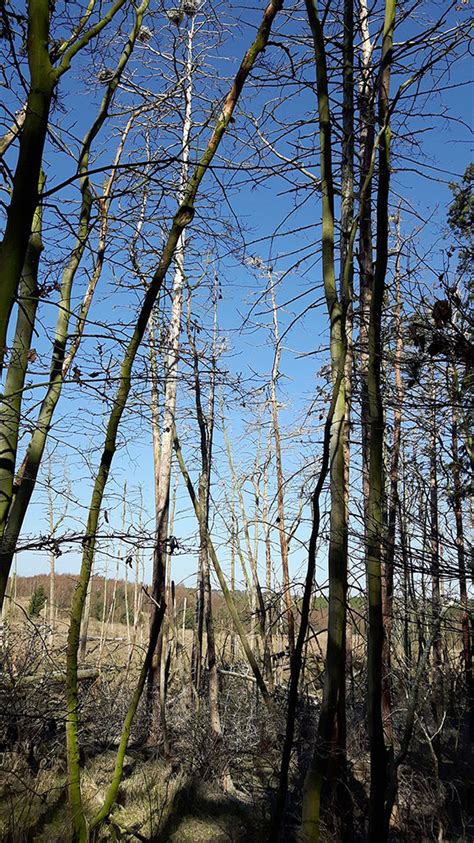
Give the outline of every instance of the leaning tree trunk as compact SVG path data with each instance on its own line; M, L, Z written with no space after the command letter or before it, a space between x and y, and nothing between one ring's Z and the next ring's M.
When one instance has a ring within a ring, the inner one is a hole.
M49 116L53 94L61 77L70 69L72 58L83 49L107 26L127 0L117 0L94 25L81 33L82 26L78 26L70 38L63 41L58 52L60 60L57 67L53 67L50 56L50 27L52 8L49 0L29 0L27 20L28 26L26 46L30 78L25 115L19 137L19 152L14 174L5 230L0 249L0 375L2 370L10 315L17 296L33 221L40 194L39 183L44 147L47 135ZM86 24L93 8L93 2L82 19L82 25Z
M101 224L96 264L80 309L76 330L66 354L66 349L72 312L72 300L73 284L90 236L93 199L88 173L91 146L108 116L111 103L140 28L149 0L144 0L137 9L134 24L119 59L96 116L83 141L78 164L81 189L81 203L74 245L71 251L62 276L48 386L40 407L36 424L15 482L15 494L13 494L20 414L15 415L16 430L12 425L13 415L9 418L10 429L6 440L9 459L0 470L0 601L1 605L17 541L32 497L56 407L60 398L63 384L79 346L92 298L102 270L112 186L127 134L131 126L131 117L120 141L113 167L100 203L101 211ZM21 390L10 397L11 401L21 409ZM36 311L31 304L28 317L32 319L29 330L33 330ZM0 425L0 449L5 450L5 434ZM28 360L28 356L22 362L24 379L27 370Z
M118 430L130 392L132 369L155 303L183 232L193 219L195 202L201 182L210 166L232 117L245 82L261 52L266 48L274 19L282 5L281 0L272 0L266 8L254 41L246 53L223 104L222 111L207 146L188 183L174 217L155 272L148 287L120 368L119 382L112 410L107 425L104 447L91 498L79 578L72 602L67 644L66 677L66 732L68 775L68 792L73 824L73 838L81 843L87 840L88 833L82 798L79 740L78 655L81 620L94 558L99 517L109 473L117 447ZM153 653L161 626L162 611L154 615L147 655L140 677L141 682L144 667L148 673L150 666L148 656ZM144 684L138 684L131 706L136 701L135 709L130 711L133 719ZM119 765L112 783L118 788L123 768ZM121 760L122 765L131 723L127 722L128 732L124 733L124 745ZM107 807L106 817L116 795L116 788ZM268 698L265 684L260 676L262 688Z

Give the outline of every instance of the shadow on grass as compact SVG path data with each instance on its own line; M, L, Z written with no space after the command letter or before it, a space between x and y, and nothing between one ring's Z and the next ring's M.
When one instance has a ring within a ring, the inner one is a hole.
M255 803L247 804L241 801L236 797L223 792L219 793L204 784L193 782L185 785L176 796L171 814L156 836L152 837L153 843L167 843L171 841L182 843L203 843L207 841L217 843L253 841L251 843L262 843L267 839L265 822L261 806Z

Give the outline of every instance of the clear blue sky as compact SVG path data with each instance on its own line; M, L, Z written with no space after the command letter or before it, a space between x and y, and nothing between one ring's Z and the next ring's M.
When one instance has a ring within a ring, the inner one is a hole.
M240 103L231 137L226 140L214 174L207 174L202 193L211 192L213 205L198 203L188 270L192 280L202 267L210 237L201 235L207 218L220 232L214 264L221 280L222 299L219 303L219 330L228 350L220 365L257 389L267 380L273 355L269 334L270 320L266 306L256 304L267 282L244 261L241 243L246 242L246 256L257 255L280 277L277 294L279 304L294 300L279 312L281 331L293 325L284 339L280 381L285 473L289 479L287 494L289 512L294 513L301 480L297 470L313 473L320 450L319 414L325 407L319 400L311 422L304 417L321 384L318 372L327 361L327 320L320 287L319 242L320 200L316 190L294 192L294 184L312 183L300 174L264 173L262 168L279 162L268 149L263 151L259 168L251 172L257 183L251 184L247 167L252 158L255 133L250 117L257 117L261 128L282 155L293 157L296 141L304 149L317 129L314 91L309 84L290 98L293 82L265 84L265 71L259 68ZM413 233L417 253L428 256L419 266L419 280L434 286L445 242L446 207L450 200L449 181L459 179L469 161L472 118L472 88L467 86L469 67L465 60L445 65L441 79L423 81L422 90L430 91L419 112L402 123L394 116L394 172L392 180L392 204L395 209L401 196L404 237ZM81 529L91 487L91 472L97 464L102 439L101 400L95 393L74 383L64 389L50 444L56 447L53 471L55 488L70 495L68 515L59 531ZM150 433L146 415L136 417L141 405L136 395L122 430L122 447L115 460L106 502L109 524L104 530L119 528L121 518L120 495L125 478L131 498L125 525L138 532L140 516L151 531L153 524L153 471ZM222 44L216 44L205 67L209 78L197 77L196 114L203 116L213 98L226 88L225 80L233 71L260 16L261 7L254 4L220 8L230 26ZM75 147L83 134L102 88L87 84L87 56L65 80L54 115L56 136ZM129 276L122 270L120 246L104 274L92 314L96 322L129 324L140 295L125 288ZM248 472L255 458L256 436L253 400L240 403L231 389L224 389L227 422L233 441L238 472ZM217 430L215 448L216 465L213 494L218 505L212 530L226 570L231 556L227 542L229 476L221 435ZM184 491L179 491L175 534L190 551L175 555L172 575L178 582L191 577L196 567L194 523ZM183 387L179 395L178 426L191 466L195 456L198 429L192 412L192 393ZM310 39L301 8L281 17L271 40L282 43L289 32L296 33L301 43L293 48L296 62ZM25 539L48 531L45 511L45 464L25 528ZM50 143L48 154L48 186L56 185L71 174L71 159ZM48 554L27 551L18 555L18 572L24 575L48 570ZM296 574L304 566L309 513L306 509L291 563ZM156 11L151 20L156 47L169 48L170 27ZM86 340L77 362L82 370L91 373L97 351L97 339ZM55 315L55 307L45 305L41 314L44 329L37 346L47 362L47 335ZM110 160L117 139L106 128L96 146L100 161ZM144 54L150 68L147 83L156 93L163 89L164 79L153 70L161 60ZM72 549L57 560L58 571L77 571L78 551ZM444 3L419 3L417 18L424 21L439 14ZM411 17L396 34L396 41L417 36L421 23ZM118 548L111 545L98 555L97 572L102 572L108 558L109 574ZM77 187L69 187L51 199L69 212L68 199L77 200ZM211 318L204 294L196 296L196 316L209 326ZM239 245L232 242L224 228L237 218L243 230ZM286 57L276 46L269 47L264 58L274 66ZM165 116L163 145L172 144L172 120ZM304 165L318 176L317 156L309 151ZM49 247L61 255L57 229L47 238ZM310 83L315 75L310 61L298 75ZM108 353L118 357L120 350L110 337L103 341ZM446 28L467 15L465 8L451 13ZM161 238L158 224L152 229L153 249L158 253ZM230 158L235 168L230 178L220 165ZM226 201L218 201L222 178L226 185ZM400 67L392 90L407 77ZM139 488L146 512L138 514ZM140 50L132 74L139 74ZM324 577L324 554L320 555L320 574ZM64 498L60 495L54 504L61 510ZM262 441L262 460L266 445L266 426ZM416 138L422 148L417 151L410 142ZM209 131L199 132L201 146ZM149 575L151 553L145 550ZM439 94L430 90L432 86L445 88ZM251 495L245 495L251 517ZM293 128L285 133L285 120Z

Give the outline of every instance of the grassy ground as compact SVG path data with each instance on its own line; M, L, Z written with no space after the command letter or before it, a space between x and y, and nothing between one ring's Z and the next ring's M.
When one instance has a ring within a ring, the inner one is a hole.
M265 822L259 804L235 794L229 794L209 783L193 780L163 761L151 760L134 764L131 758L125 770L126 775L108 823L101 828L96 840L142 840L177 843L223 843L227 841L265 841ZM64 776L57 770L50 770L37 776L30 790L25 792L24 782L3 789L0 811L0 839L9 843L20 843L33 840L39 843L62 843L70 839L70 820L64 792ZM113 753L104 753L85 768L83 775L83 795L86 814L90 819L101 805L111 774L114 757Z

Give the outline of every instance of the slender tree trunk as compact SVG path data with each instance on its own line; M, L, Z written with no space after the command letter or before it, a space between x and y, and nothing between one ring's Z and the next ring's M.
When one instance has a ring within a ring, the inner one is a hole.
M382 715L382 659L384 635L383 620L381 571L384 533L383 510L384 477L383 472L384 420L381 387L382 347L381 326L388 256L388 210L390 183L390 150L389 95L393 38L395 22L396 0L386 0L382 47L378 117L381 134L379 150L379 173L376 210L377 216L376 261L371 302L368 338L369 352L367 381L370 419L368 517L367 530L367 580L369 615L368 642L368 724L370 745L371 777L369 808L369 843L381 843L384 839L384 806L387 771L387 764Z
M202 664L203 656L203 641L205 621L204 612L204 586L202 566L202 558L200 554L198 561L198 566L196 586L196 597L194 618L193 635L191 658L191 677L194 688L198 695L201 683Z
M412 637L410 631L410 612L412 612L414 607L409 601L410 595L410 581L408 561L408 556L405 527L402 515L401 505L399 500L399 524L400 546L403 564L403 595L404 617L404 631L403 636L405 664L408 672L412 661Z
M30 0L28 10L27 52L30 75L30 87L27 100L25 117L19 139L19 153L13 180L10 204L7 213L7 221L3 239L0 248L0 373L3 365L9 319L15 300L27 254L28 244L41 190L40 179L43 151L47 132L49 113L53 93L57 80L57 76L51 64L49 54L50 9L49 0Z
M98 662L100 667L102 663L102 656L106 638L107 630L107 613L108 591L108 567L106 563L104 574L102 609L101 627Z
M397 233L395 274L395 349L393 365L395 380L395 402L389 483L390 485L387 518L386 544L383 564L382 587L383 616L384 628L382 710L388 755L393 757L393 737L391 687L391 642L393 619L393 598L396 537L396 524L398 508L398 486L400 453L403 392L401 370L401 363L403 347L403 339L401 325L402 308L400 266L401 254L400 211L396 219Z
M21 467L14 482L18 432L11 427L9 435L9 461L0 472L0 606L3 600L4 589L12 561L13 555L35 486L53 418L65 378L80 344L91 301L103 267L105 243L112 186L127 134L131 126L130 120L119 145L113 169L107 182L101 204L101 224L97 262L80 309L76 330L69 349L66 354L66 348L72 311L71 305L73 284L89 238L92 197L88 174L89 158L92 143L108 117L111 101L127 62L149 0L144 0L136 13L135 23L100 106L96 119L84 138L78 165L81 176L81 205L75 243L63 272L50 371L49 384L40 408L36 424ZM29 315L30 332L34 327L35 309ZM13 402L21 401L21 389L13 395ZM23 380L26 373L28 356L23 362ZM18 429L21 416L16 412L16 424ZM0 450L5 448L0 430Z
M234 597L235 589L235 548L237 537L237 529L235 509L235 502L234 485L232 481L231 490L231 545L230 550L231 558L230 563L231 567L230 574L231 579L230 584L231 595ZM234 627L232 627L231 634L231 665L236 661L236 637Z
M331 126L327 70L323 30L313 0L306 0L306 8L312 32L316 60L318 107L320 134L320 156L322 203L323 275L327 306L330 319L330 344L333 385L333 398L336 402L333 410L330 449L330 485L331 505L329 555L328 559L329 587L328 637L323 694L315 753L305 781L303 804L303 833L308 841L319 841L321 793L324 782L330 782L334 787L345 778L345 640L347 589L347 505L344 431L347 418L345 380L347 365L345 306L351 299L351 285L354 241L372 182L376 153L386 132L387 124L385 120L372 147L370 159L360 193L358 212L348 230L346 257L341 273L342 305L337 294L334 263L334 194L331 149ZM335 792L339 801L344 798L344 791ZM347 91L351 87L346 79Z
M456 540L460 597L462 616L461 620L462 632L463 662L465 677L470 739L474 741L474 688L472 664L471 619L468 599L465 556L466 557L463 519L462 492L459 451L458 420L457 406L461 397L457 385L457 377L454 367L452 368L453 402L451 434L451 442L453 462L453 505L456 527Z
M368 384L367 376L369 355L368 346L368 338L374 271L373 258L372 201L372 183L369 182L365 195L361 200L359 250L359 276L360 292L359 334L361 389L362 476L362 483L364 514L364 530L366 538L368 519L369 471L369 444L370 438ZM371 42L369 28L369 13L366 0L360 0L359 9L359 20L361 35L361 75L359 87L360 133L360 185L364 184L368 174L374 146L375 124L374 101L374 88L372 80L372 62L373 46Z
M49 630L48 637L50 650L52 648L54 636L55 620L55 567L56 555L54 547L49 552L50 561L49 588ZM51 484L52 480L51 462L48 467L48 510L49 524L51 537L54 537L54 522L53 501Z
M438 480L438 469L437 440L438 436L436 402L434 373L432 373L432 387L431 391L432 413L432 427L430 449L430 501L429 505L430 517L430 561L431 583L431 621L432 629L438 630L433 642L432 699L436 730L441 724L444 710L443 689L443 646L440 626L441 604L440 579L440 546L439 523ZM437 738L433 744L439 765L440 759L440 742Z
M245 629L230 592L211 539L208 533L207 543L209 554L221 588L228 609L232 619L242 647L253 673L259 690L265 703L272 714L274 713L270 695L254 654L250 646ZM179 441L175 434L174 445L178 463L199 524L200 514L199 502L185 464Z
M185 278L185 260L186 236L184 228L177 242L174 256L175 268L173 281L171 315L167 335L167 350L164 363L164 379L165 389L162 432L159 453L159 465L154 465L159 477L156 482L157 496L155 506L156 538L153 567L154 608L152 612L160 611L155 604L160 605L165 598L166 580L166 568L171 466L173 450L173 432L176 419L176 408L182 308ZM178 196L179 203L183 201L188 181L190 148L189 144L192 125L193 57L194 17L192 17L188 32L185 71L185 79L183 88L184 104L184 117L182 131L182 158ZM150 737L155 740L161 719L164 726L164 712L160 703L160 668L163 656L163 629L162 627L148 682L148 690L150 698L154 698Z
M124 604L126 621L128 650L130 650L131 639L130 630L129 604L128 585L128 566L129 565L125 564L124 573Z
M275 463L277 487L277 500L278 526L282 567L284 596L288 629L289 656L291 660L294 651L295 629L289 573L288 548L288 538L286 530L284 495L284 483L277 395L277 383L279 376L279 368L281 356L281 346L279 332L277 308L273 278L269 272L269 287L271 299L273 319L273 335L275 351L271 377L271 400Z
M49 0L28 0L28 14L27 51L30 80L25 116L19 138L19 151L14 176L4 235L0 248L0 374L2 369L9 321L18 290L34 216L39 197L39 180L53 94L61 76L70 69L72 58L107 26L126 1L117 0L97 22L83 33L81 29L87 22L94 5L90 3L79 27L73 33L69 40L65 40L60 52L60 60L57 67L53 67L50 58L50 23L52 10ZM129 58L133 45L128 41L125 63ZM113 86L118 85L119 77L114 75ZM145 9L149 1L145 0Z
M346 578L345 589L347 598L348 536L350 493L350 462L352 389L354 358L353 347L353 250L351 239L354 223L354 22L354 0L344 0L343 69L343 126L341 194L340 273L340 291L341 303L344 314L345 348L344 380L345 396L345 409L342 436L343 461L344 465L344 554L346 558ZM346 696L348 680L352 683L352 628L350 619L350 635L347 634L347 611L344 615L344 627L343 631L345 668L344 696L339 707L337 727L342 747L346 746ZM338 805L347 805L345 811L340 813L339 824L341 838L346 840L348 828L352 828L352 813L351 800L345 800L342 794ZM341 773L345 778L346 768L342 765ZM346 782L341 780L340 789L344 788Z
M194 360L194 380L196 408L200 436L201 468L198 489L199 511L200 565L204 596L203 606L207 640L210 725L216 741L220 744L222 737L222 731L219 710L219 690L212 605L208 541L209 531L209 509L214 419L216 364L217 314L217 296L215 291L214 296L214 331L207 417L203 413L198 355L194 339L192 344Z
M267 453L265 459L263 470L262 515L262 519L264 535L265 555L265 583L266 625L265 629L266 637L266 645L264 648L264 654L268 654L266 672L266 678L270 688L274 686L274 675L272 666L273 644L273 619L274 615L273 608L272 574L271 533L271 526L269 521L268 502L268 476L271 459L272 443L271 429L268 436Z
M328 557L329 591L328 634L323 697L318 727L317 742L312 762L305 781L303 805L303 832L308 841L319 841L321 794L323 783L330 784L334 790L345 769L345 637L347 582L347 533L344 454L344 425L346 413L345 381L344 376L346 357L345 314L337 293L334 259L334 188L333 184L331 122L325 46L323 29L313 0L306 0L306 8L312 34L316 65L322 202L322 253L323 277L327 307L330 321L330 344L332 379L338 390L331 430L330 457L330 491L331 501L329 550Z
M332 399L325 425L321 468L312 498L312 527L309 545L308 562L301 608L301 619L291 665L290 681L285 736L282 755L277 796L273 820L273 835L284 842L285 836L283 820L288 789L289 772L295 727L299 683L303 665L303 655L310 618L313 588L316 568L316 551L320 525L320 499L330 467L332 428L339 395L340 385L343 375L340 371L334 385ZM317 748L304 786L303 829L306 841L319 841L319 805L321 789L320 755ZM314 803L315 798L319 803Z

